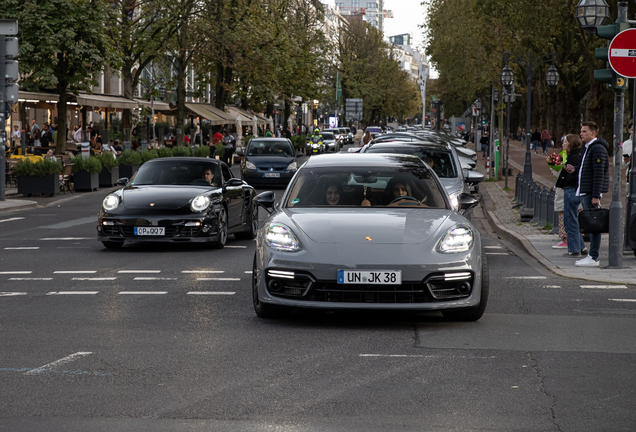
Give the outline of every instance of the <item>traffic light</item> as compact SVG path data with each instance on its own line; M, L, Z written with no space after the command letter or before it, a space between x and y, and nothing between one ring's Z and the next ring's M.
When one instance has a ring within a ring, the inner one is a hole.
M14 59L18 57L18 39L13 37L5 37L5 50L4 54L5 60L5 78L4 101L10 104L18 103L19 85L15 82L19 79L18 61Z
M609 66L606 69L594 70L594 78L599 81L609 84L610 87L615 90L623 91L627 89L627 79L617 74ZM596 27L597 36L611 41L618 33L631 27L628 22L617 22L614 24ZM609 63L609 47L595 48L595 55L597 58Z

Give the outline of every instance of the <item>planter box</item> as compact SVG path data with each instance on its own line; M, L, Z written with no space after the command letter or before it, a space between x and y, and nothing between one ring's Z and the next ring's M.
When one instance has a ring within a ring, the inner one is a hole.
M119 168L120 167L116 166L112 168L110 172L108 169L104 168L102 170L99 174L99 187L110 187L114 186L119 178Z
M96 191L99 186L99 173L91 174L85 171L73 173L74 189L77 191Z
M128 165L120 165L119 167L118 165L119 171L119 178L127 178L130 180L133 176L138 170L139 168L138 166Z
M25 196L32 194L43 194L52 196L60 192L59 179L59 175L47 175L49 176L38 177L34 176L24 177L17 177L18 185L18 193L22 194Z

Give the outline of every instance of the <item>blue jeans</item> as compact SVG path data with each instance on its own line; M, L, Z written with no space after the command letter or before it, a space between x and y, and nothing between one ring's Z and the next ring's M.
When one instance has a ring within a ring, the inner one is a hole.
M546 154L548 153L548 149L550 145L550 140L546 139L543 139L542 142L543 149L543 153Z
M564 226L567 236L568 252L573 253L579 253L583 250L585 246L582 235L579 230L578 217L578 209L581 202L580 197L575 194L577 188L564 189Z
M535 140L532 141L533 147L532 147L535 151L536 154L538 151L539 141Z
M589 234L591 239L590 246L589 254L594 260L598 260L599 256L601 240L601 234L600 233L596 234ZM591 201L593 197L587 193L586 195L580 196L581 202L583 209L588 209L592 207Z

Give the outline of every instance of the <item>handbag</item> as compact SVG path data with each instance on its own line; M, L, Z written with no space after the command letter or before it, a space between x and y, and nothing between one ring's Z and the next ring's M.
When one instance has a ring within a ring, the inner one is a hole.
M579 212L578 217L579 229L581 233L588 234L609 233L609 209L604 209L599 206L583 210Z

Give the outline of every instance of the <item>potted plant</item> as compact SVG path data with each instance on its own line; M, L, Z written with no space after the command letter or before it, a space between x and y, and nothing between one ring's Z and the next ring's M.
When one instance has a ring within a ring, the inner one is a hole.
M102 170L102 163L94 156L84 159L80 154L72 159L73 169L74 186L76 191L96 191L99 186L99 174Z
M99 187L110 187L114 186L119 178L119 173L118 160L114 154L110 151L106 151L97 156L102 165L102 169L99 174Z
M60 192L59 176L62 171L63 166L61 161L52 161L48 159L44 159L34 163L29 158L24 158L14 166L13 171L17 179L18 185L18 193L28 196L37 193L52 196Z
M158 157L163 158L168 157L172 157L173 155L173 153L171 149L167 147L163 147L158 149L157 148L157 153Z
M139 152L128 149L123 151L119 158L119 175L126 178L131 179L137 171L142 163L142 159Z
M194 150L194 156L197 157L209 157L210 151L210 150L209 146L203 146L192 149Z
M225 153L225 147L223 143L221 142L220 142L214 145L215 151L215 153L214 154L216 159L222 159Z
M142 160L142 164L149 160L159 157L157 150L142 150L140 154Z
M177 157L188 157L192 156L192 152L191 152L190 148L183 146L177 146L172 149L172 156Z

